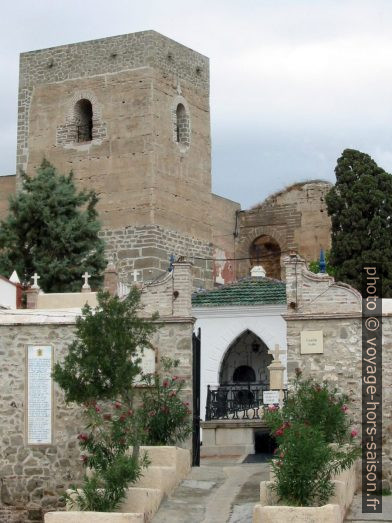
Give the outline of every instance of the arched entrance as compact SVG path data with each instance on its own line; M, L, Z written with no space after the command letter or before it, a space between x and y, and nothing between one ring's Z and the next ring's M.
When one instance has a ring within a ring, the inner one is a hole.
M265 269L267 277L278 279L281 279L281 268L280 264L281 250L279 245L276 240L269 235L262 235L255 239L250 246L250 250L251 266L260 265Z
M268 348L264 342L255 334L251 330L247 330L235 339L227 351L222 362L220 370L219 379L220 385L243 384L259 384L268 386L269 382L269 378L268 367L271 363L273 358L268 352Z

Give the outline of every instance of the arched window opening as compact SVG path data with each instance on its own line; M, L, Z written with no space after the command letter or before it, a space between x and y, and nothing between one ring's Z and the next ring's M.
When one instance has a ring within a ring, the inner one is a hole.
M233 375L233 382L236 383L251 382L255 382L256 380L256 375L254 369L246 365L243 365L236 368Z
M234 340L228 349L222 361L219 376L219 381L220 385L227 385L243 383L255 383L267 385L269 382L269 377L268 366L272 363L272 358L265 343L254 333L250 330L246 330Z
M176 142L185 146L189 146L190 142L190 134L189 121L189 117L183 104L179 103L176 109Z
M281 278L281 268L280 264L281 250L279 244L270 235L262 235L254 240L251 245L250 250L251 266L261 265L264 269L267 277L279 279Z
M93 122L93 112L92 105L90 101L86 99L81 99L76 103L75 108L75 115L77 135L77 143L87 142L92 140Z

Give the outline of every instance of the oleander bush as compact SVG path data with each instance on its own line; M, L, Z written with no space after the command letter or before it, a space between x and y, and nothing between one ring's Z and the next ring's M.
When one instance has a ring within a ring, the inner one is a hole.
M191 434L191 412L189 403L182 400L183 394L184 380L174 374L179 364L178 360L173 360L169 358L162 358L161 362L163 367L163 378L158 373L143 375L143 383L147 386L142 393L142 402L137 412L139 425L141 433L141 440L144 445L173 445L183 441Z
M271 465L275 478L272 488L277 494L283 504L297 506L320 506L326 503L334 491L333 476L349 468L360 455L360 447L354 443L358 431L351 429L351 421L349 415L349 398L324 381L321 386L311 379L303 379L299 371L294 381L292 389L282 408L271 406L264 411L264 418L277 442L277 447Z

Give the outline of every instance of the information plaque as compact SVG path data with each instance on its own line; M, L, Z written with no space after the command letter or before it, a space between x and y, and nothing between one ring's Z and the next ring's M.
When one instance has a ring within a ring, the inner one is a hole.
M323 331L301 331L301 343L300 354L319 354L323 353Z
M27 439L28 445L39 445L52 444L52 412L53 390L51 374L52 372L52 365L53 351L51 346L35 346L29 345L27 348Z
M263 404L267 405L274 404L279 404L279 391L264 391L263 394Z

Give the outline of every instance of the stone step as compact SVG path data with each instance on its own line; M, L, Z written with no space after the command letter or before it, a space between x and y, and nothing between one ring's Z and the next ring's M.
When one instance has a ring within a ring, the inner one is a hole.
M157 511L161 502L164 493L159 489L152 488L132 487L128 489L124 502L119 506L118 512L123 513L144 513L144 521L147 522L151 521L154 515Z

